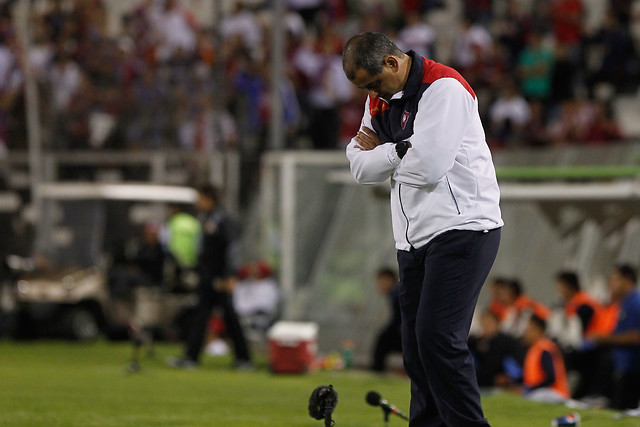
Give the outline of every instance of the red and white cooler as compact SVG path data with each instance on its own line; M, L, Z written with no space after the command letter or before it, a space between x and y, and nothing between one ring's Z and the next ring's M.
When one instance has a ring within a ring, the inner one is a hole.
M317 352L317 346L318 324L311 322L301 322L281 321L276 323L268 330L267 335L269 350L270 368L273 373L304 373L309 370Z

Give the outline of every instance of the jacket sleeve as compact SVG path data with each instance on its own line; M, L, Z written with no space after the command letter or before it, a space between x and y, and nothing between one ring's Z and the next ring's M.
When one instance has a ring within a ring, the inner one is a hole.
M418 104L418 108L414 123L414 133L409 139L411 147L403 158L394 179L399 182L412 186L418 187L435 184L440 181L452 167L462 144L463 137L467 128L478 113L475 100L460 82L452 78L442 78L433 83L424 93Z
M350 168L353 176L359 184L376 184L384 182L393 174L401 160L395 150L395 144L391 142L381 144L372 150L361 150L356 147L356 141L354 136L351 140L346 149L346 154L350 162ZM369 107L369 97L365 104L365 110L361 124L360 129L366 126L372 129L371 118Z

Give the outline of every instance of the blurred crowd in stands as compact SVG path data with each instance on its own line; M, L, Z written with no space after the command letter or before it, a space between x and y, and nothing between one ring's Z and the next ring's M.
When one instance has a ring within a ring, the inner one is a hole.
M611 106L616 95L636 93L640 79L640 1L612 0L596 25L586 25L587 0L555 0L540 2L509 0L460 1L426 0L365 1L361 0L288 0L284 22L273 22L273 0L233 1L216 22L202 23L197 12L180 0L141 0L122 16L117 35L107 32L107 0L39 0L29 18L32 44L28 54L22 49L12 12L15 0L0 5L0 141L11 150L26 148L24 100L24 64L28 61L40 88L45 147L55 149L140 149L169 148L200 151L234 148L254 158L267 148L271 86L270 75L270 33L276 24L286 27L285 75L277 88L283 98L287 148L334 149L344 147L359 125L366 93L352 88L341 71L341 50L346 38L359 31L387 32L402 47L456 67L477 91L489 142L492 147L547 146L572 143L599 144L624 138Z
M492 299L487 307L479 312L477 328L469 340L469 347L475 359L479 385L484 388L500 387L520 392L530 399L549 402L569 402L576 408L595 406L606 406L617 409L638 408L640 399L640 292L637 286L636 270L630 265L621 264L612 268L607 281L607 290L599 299L582 284L578 275L572 271L562 271L555 274L558 305L549 307L530 297L520 281L510 278L494 278L490 284Z

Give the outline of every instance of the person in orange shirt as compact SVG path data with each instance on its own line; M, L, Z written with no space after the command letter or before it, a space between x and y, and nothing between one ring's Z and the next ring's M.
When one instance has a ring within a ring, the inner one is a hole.
M578 321L580 325L583 340L601 333L606 333L615 327L615 321L608 320L608 312L605 313L604 306L588 294L582 290L577 274L571 271L562 271L556 274L556 281L557 289L564 303L564 310L565 322ZM601 349L588 347L583 345L576 348L568 346L563 349L566 351L565 358L567 370L577 373L578 380L572 394L575 399L579 399L601 395L608 386L604 379L609 376L608 371L609 359L608 352ZM566 326L563 330L571 330Z
M603 307L600 303L586 292L581 289L579 279L576 273L569 271L561 271L556 276L556 282L558 291L564 303L564 313L567 319L575 317L579 318L582 329L583 336L587 337L592 334L601 332L600 319Z
M501 329L505 332L518 337L522 336L523 332L526 327L529 317L535 315L546 321L550 314L550 309L540 302L535 300L524 294L522 285L519 280L514 279L503 282L496 283L497 287L497 300L506 307L505 313L501 323Z
M546 321L535 314L529 320L522 338L529 347L525 358L523 376L523 393L528 399L547 402L561 402L570 398L570 391L564 361L561 351L554 342L545 337Z

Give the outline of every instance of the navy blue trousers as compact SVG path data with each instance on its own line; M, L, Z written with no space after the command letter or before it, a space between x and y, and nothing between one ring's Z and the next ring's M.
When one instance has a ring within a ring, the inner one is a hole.
M467 346L469 329L479 294L493 264L499 245L501 229L486 232L457 230L448 231L437 237L421 248L408 251L398 251L398 259L400 279L400 298L402 318L402 339L404 364L411 381L410 427L453 427L490 426L483 414L473 361Z

